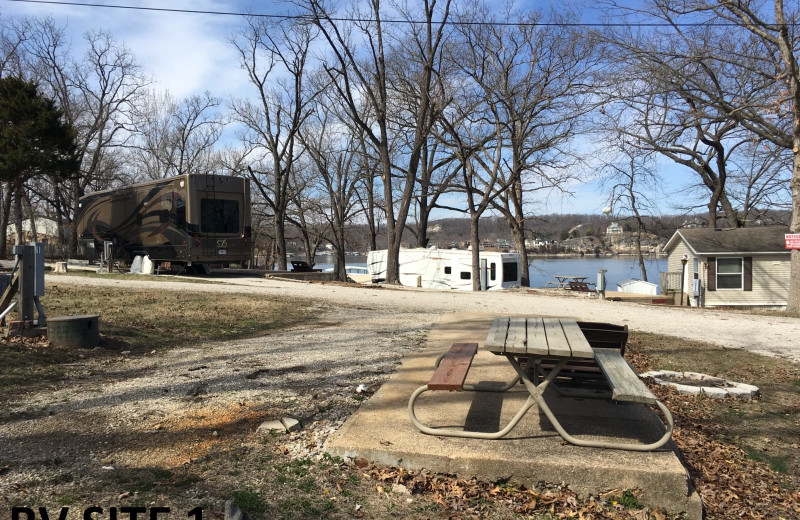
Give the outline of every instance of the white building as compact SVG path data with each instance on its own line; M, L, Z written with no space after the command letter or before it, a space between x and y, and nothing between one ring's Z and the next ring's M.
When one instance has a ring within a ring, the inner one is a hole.
M621 225L617 222L613 222L607 227L606 234L609 235L619 234L623 233L623 229Z

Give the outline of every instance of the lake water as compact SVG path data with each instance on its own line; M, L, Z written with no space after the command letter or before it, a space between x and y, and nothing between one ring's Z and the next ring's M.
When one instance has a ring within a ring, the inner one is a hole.
M531 286L541 288L549 281L555 281L554 275L587 276L587 282L597 283L597 274L600 269L606 269L607 289L614 291L618 282L632 278L641 279L641 273L637 260L633 257L594 257L587 256L578 258L534 258L529 269L529 274L531 281ZM645 258L645 264L649 282L659 284L659 271L667 271L667 258ZM323 269L333 267L333 257L320 255L316 257L316 263L315 267ZM347 256L346 264L366 266L366 256Z

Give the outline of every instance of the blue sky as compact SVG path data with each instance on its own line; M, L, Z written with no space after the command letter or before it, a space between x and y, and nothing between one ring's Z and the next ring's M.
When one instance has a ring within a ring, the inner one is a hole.
M132 50L154 82L153 88L169 90L176 99L207 90L224 99L251 95L245 73L239 68L238 58L228 39L243 22L240 17L139 11L91 7L67 6L15 2L0 0L0 13L4 17L32 15L37 16L51 16L59 23L66 26L76 51L81 47L81 34L89 30L106 30ZM280 2L259 2L223 0L92 0L96 3L197 10L269 13L285 13L289 7ZM537 213L588 213L599 214L607 204L610 193L602 188L599 182L592 181L571 185L572 196L552 195L537 202ZM688 170L664 162L665 192L669 195L693 180ZM673 212L672 203L678 195L656 197L660 212ZM520 7L547 9L554 1L523 2Z

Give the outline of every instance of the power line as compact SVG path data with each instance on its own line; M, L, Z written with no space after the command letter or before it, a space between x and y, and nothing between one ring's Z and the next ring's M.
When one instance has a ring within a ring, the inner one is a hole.
M171 13L264 18L283 20L293 20L316 21L320 18L312 15L282 15L262 13L247 13L243 12L166 8L82 2L70 2L58 0L3 0L9 2L95 8L100 8ZM642 28L651 27L734 27L740 25L733 22L707 22L685 23L647 22L621 22L617 23L603 22L506 22L456 21L448 20L446 24L454 25L473 26L487 25L498 26L515 26L544 27L548 26L561 27L638 27ZM365 23L376 22L373 18L327 17L332 21L342 22ZM398 24L423 24L428 22L417 20L392 19L382 19L381 23ZM788 23L787 26L799 26L800 23Z

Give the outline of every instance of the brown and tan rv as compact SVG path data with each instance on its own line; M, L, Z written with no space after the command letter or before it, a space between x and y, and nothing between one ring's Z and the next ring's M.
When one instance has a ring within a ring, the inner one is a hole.
M214 175L184 175L91 193L80 199L80 210L77 222L79 239L93 241L99 249L106 240L114 243L115 258L122 253L131 258L136 255L148 255L152 261L167 261L193 267L215 264L243 263L251 259L252 252L249 181L245 178Z

